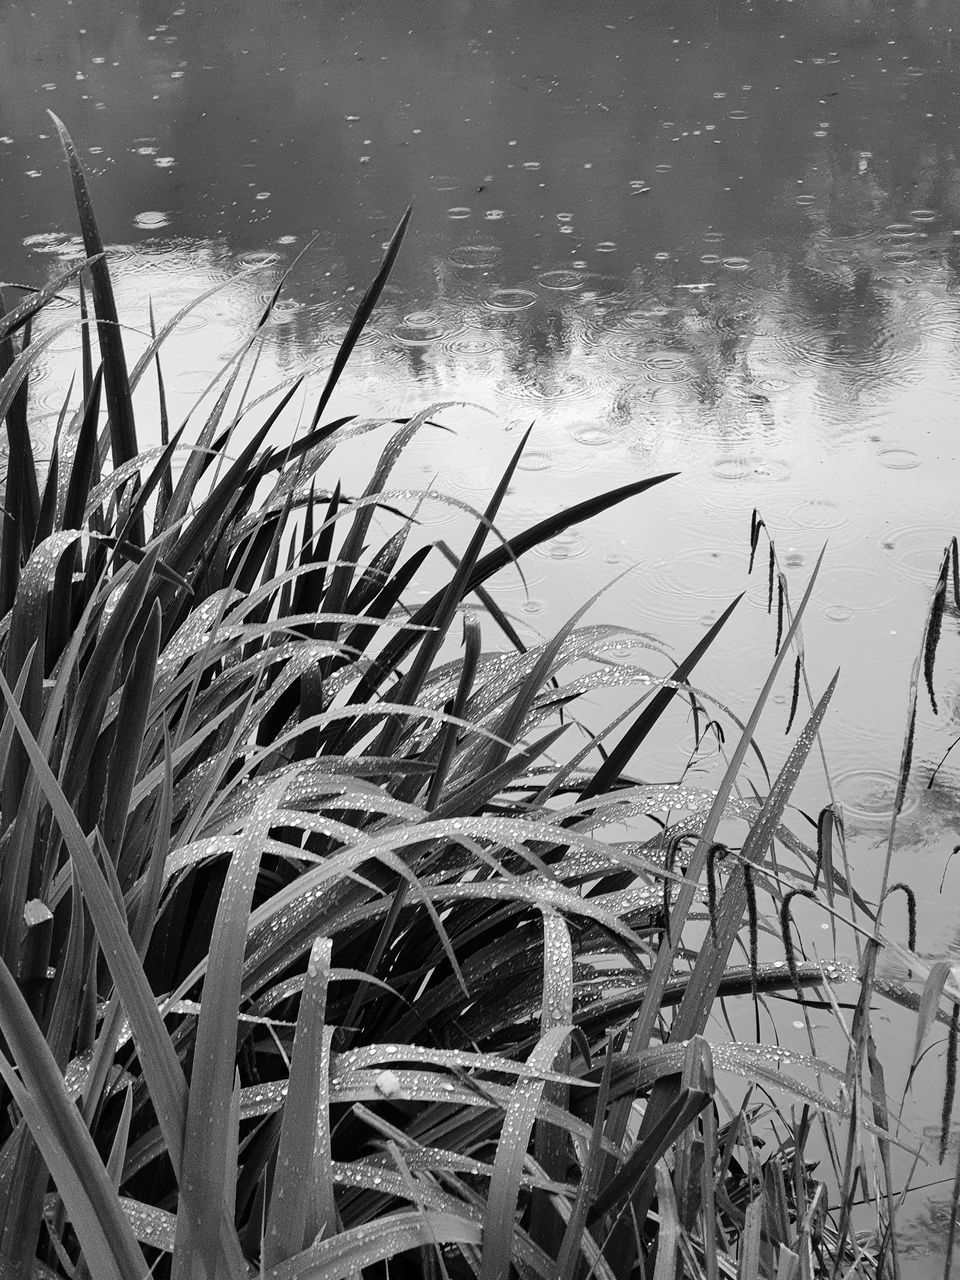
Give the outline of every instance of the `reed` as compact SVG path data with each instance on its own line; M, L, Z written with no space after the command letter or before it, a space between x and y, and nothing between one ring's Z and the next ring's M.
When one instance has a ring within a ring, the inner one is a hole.
M757 799L743 799L736 782L786 655L799 656L798 629L817 574L793 611L779 572L777 654L753 712L728 745L728 766L717 793L642 781L642 750L652 730L686 699L700 728L708 698L690 683L737 602L662 676L647 670L646 637L583 621L586 605L547 643L524 648L486 589L494 575L546 539L671 479L658 474L584 501L507 540L495 527L523 440L461 552L438 554L389 484L401 450L443 410L379 425L389 437L362 492L345 493L336 475L336 447L369 425L326 416L326 406L403 242L407 211L347 333L306 431L287 447L269 440L297 385L264 404L245 401L241 376L257 336L224 368L222 393L190 443L167 427L162 361L167 324L129 370L92 203L73 143L59 120L88 256L0 319L0 409L9 442L0 571L0 1276L107 1280L347 1277L761 1277L898 1274L888 1167L864 1155L894 1143L863 1004L847 1070L810 1055L707 1035L710 1015L732 996L791 995L859 980L870 994L916 1010L918 1062L934 1022L948 1024L954 1062L959 993L950 969L908 953L923 994L863 967L811 963L789 937L791 900L801 894L894 949L834 856L843 832L828 813L811 848L784 825L784 813L828 706L834 682L810 706L782 769ZM65 407L46 471L35 460L29 421L30 370L61 326L48 324L47 305L81 280L89 283L94 316L82 323L81 408ZM627 708L597 734L574 719L578 700L605 687L632 690ZM142 450L131 390L156 372L163 443ZM818 1119L836 1172L820 1180L805 1157ZM868 1245L853 1227L852 1203L867 1192L880 1222ZM507 644L490 650L470 604L481 598ZM748 1082L742 1105L729 1107L715 1082L718 1069ZM928 628L924 668L931 680L942 607ZM799 1112L759 1104L766 1091L799 1100ZM404 604L422 580L437 588L417 609ZM766 524L754 515L750 559Z

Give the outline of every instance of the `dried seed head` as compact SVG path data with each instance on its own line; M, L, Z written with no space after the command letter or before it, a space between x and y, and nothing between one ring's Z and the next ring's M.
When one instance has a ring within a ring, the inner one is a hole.
M791 902L797 896L802 896L816 902L816 896L812 891L804 889L795 889L790 891L785 895L781 904L780 913L781 934L787 965L795 988L799 994L800 989L799 976L795 953L790 929L791 919Z

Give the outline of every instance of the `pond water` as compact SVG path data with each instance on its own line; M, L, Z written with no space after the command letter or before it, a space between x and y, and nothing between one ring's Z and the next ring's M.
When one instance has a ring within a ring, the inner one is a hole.
M316 236L285 290L257 372L266 387L302 369L313 391L406 203L415 200L414 220L396 272L330 411L404 415L440 399L470 402L440 415L453 433L426 432L408 459L407 477L480 504L527 424L536 424L503 524L510 532L555 507L640 476L677 470L678 477L531 558L525 595L514 576L499 593L531 638L631 565L592 614L654 632L683 653L737 591L748 591L699 682L745 715L773 653L764 582L746 578L750 510L760 508L797 600L824 541L827 559L803 632L813 690L842 670L823 745L866 893L881 859L903 731L910 673L944 543L959 529L957 407L960 384L960 188L956 8L945 0L708 0L643 4L445 0L444 4L226 0L215 5L36 0L0 11L0 271L7 281L42 282L77 251L69 182L44 107L57 111L74 134L88 170L113 265L131 347L142 344L149 298L160 321L207 286L230 281L167 346L173 416L185 414L269 297L279 271ZM956 617L949 614L939 672L939 715L924 704L894 872L917 890L927 951L957 953L956 866L939 882L958 835L957 770L950 759L928 790L933 768L958 732ZM52 353L35 388L38 412L55 417L76 356L69 341ZM785 753L789 674L760 735L775 765ZM684 759L669 741L643 767L648 776L675 776ZM797 796L817 808L827 792L814 762ZM940 1090L940 1063L928 1068L931 1090ZM939 1102L915 1127L937 1123Z

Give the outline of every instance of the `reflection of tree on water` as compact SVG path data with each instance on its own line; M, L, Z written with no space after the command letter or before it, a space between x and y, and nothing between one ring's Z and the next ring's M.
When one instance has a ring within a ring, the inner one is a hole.
M842 277L827 275L804 264L795 264L789 271L792 311L798 322L807 321L813 331L823 334L827 344L822 358L837 367L842 376L850 365L849 376L859 381L863 376L864 366L872 368L878 363L882 348L889 336L889 301L875 285L872 268L867 265L855 265Z

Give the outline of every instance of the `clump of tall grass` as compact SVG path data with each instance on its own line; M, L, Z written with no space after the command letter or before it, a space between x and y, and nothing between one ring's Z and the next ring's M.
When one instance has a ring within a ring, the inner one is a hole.
M641 781L636 772L646 738L679 698L690 702L698 734L715 714L690 681L736 601L665 677L645 668L644 637L574 617L547 643L524 648L485 591L492 577L545 539L670 479L662 474L601 494L504 540L495 525L522 443L452 565L415 539L416 517L389 488L398 455L436 410L396 423L363 492L345 493L335 476L336 446L360 424L326 418L329 399L401 247L408 211L349 327L304 435L282 447L269 440L296 387L269 410L242 402L240 352L193 443L168 431L161 366L166 325L129 370L102 243L74 144L56 121L73 179L87 258L7 311L0 323L0 410L9 443L0 564L0 1276L107 1280L421 1276L586 1277L885 1275L892 1256L887 1202L871 1248L854 1233L849 1213L867 1141L892 1142L881 1084L866 1115L854 1051L846 1070L783 1048L705 1039L709 1015L725 996L796 991L868 975L867 988L910 1003L911 993L851 965L761 960L760 946L799 894L857 911L869 936L873 915L834 861L841 835L828 806L810 848L783 824L785 809L829 702L833 681L817 700L765 795L744 799L735 787L763 708L796 639L812 583L794 612L781 591L778 653L716 791ZM33 458L29 371L58 328L33 336L44 307L80 282L82 408L63 412L45 473ZM578 700L600 688L632 689L630 705L598 735L584 734L574 717ZM141 450L131 391L152 370L159 375L161 445ZM842 1189L841 1207L804 1157L817 1115L825 1122ZM792 1091L803 1107L759 1146L763 1090ZM924 1035L954 992L948 973L936 967L917 1005ZM515 643L504 652L487 650L469 602L479 596ZM756 1094L726 1111L715 1070L744 1076ZM404 604L423 579L436 588L419 608ZM868 1007L859 1007L854 1043L867 1046Z

